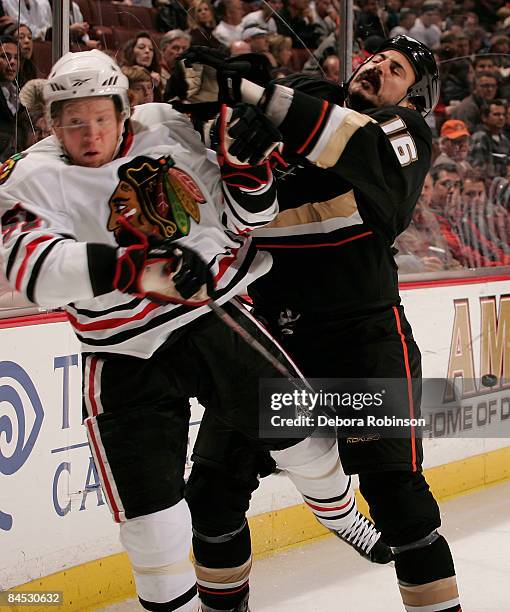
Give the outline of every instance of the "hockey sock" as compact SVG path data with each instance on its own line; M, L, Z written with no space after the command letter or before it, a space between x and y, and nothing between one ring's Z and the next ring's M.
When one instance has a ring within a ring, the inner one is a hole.
M194 571L189 559L189 553L191 533L191 518L186 501L182 500L175 505L164 510L125 521L120 524L120 539L128 554L133 570L137 592L141 604L145 609L157 612L177 611L182 612L195 612L198 602Z
M236 608L246 597L249 591L249 575L252 561L251 556L251 544L249 527L246 521L241 528L234 532L215 536L194 532L193 539L193 548L198 590L201 601L206 606L214 610L231 610Z
M271 453L279 468L285 471L301 494L307 506L324 526L335 531L342 531L352 525L356 517L356 503L350 477L345 474L340 463L336 439L320 438L311 437L283 451L275 451Z
M412 548L395 554L395 567L404 606L407 612L461 612L453 559L447 542L441 535L430 544L422 547Z

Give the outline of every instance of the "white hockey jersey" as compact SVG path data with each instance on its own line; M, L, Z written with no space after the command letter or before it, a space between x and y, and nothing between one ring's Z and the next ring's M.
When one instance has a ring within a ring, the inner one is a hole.
M98 244L117 246L116 237L121 230L117 219L122 215L141 231L163 238L171 238L197 251L209 263L216 282L218 304L225 302L270 268L271 256L252 247L248 230L271 221L278 212L274 186L270 184L256 192L237 194L244 205L237 203L235 191L222 184L219 168L205 148L187 118L163 104L148 104L136 108L131 121L131 131L125 136L121 154L113 161L99 168L79 167L68 163L55 137L48 138L8 160L0 170L0 206L2 211L3 255L6 274L12 286L43 307L64 307L85 352L111 352L147 358L176 330L210 310L205 306L194 308L183 305L159 304L114 290L100 295L94 291L94 275L101 274L101 248L92 248Z

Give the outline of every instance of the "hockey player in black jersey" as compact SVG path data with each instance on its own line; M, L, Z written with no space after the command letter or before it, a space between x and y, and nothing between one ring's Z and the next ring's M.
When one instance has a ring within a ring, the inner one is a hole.
M412 418L420 414L421 357L399 299L397 270L392 251L393 242L409 223L431 161L431 133L423 117L433 110L439 95L438 71L432 53L421 43L404 35L387 40L342 86L295 74L263 89L230 77L228 94L257 103L283 134L283 154L289 163L278 180L280 212L275 220L256 232L258 249L270 251L275 261L269 273L255 282L249 290L257 312L310 378L391 378L406 381L407 392L399 398L398 414L404 406ZM369 504L371 515L395 554L395 567L404 606L410 612L461 612L452 557L446 540L436 531L440 525L440 512L422 473L422 445L411 426L405 439L339 436L340 457L348 473L359 473L361 491ZM231 128L238 141L237 157L253 132L248 122ZM277 452L272 454L283 468Z

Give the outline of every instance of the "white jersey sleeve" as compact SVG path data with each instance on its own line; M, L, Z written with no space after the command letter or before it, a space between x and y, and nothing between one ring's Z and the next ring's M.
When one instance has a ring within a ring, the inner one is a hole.
M9 209L2 215L2 247L1 252L6 276L12 288L23 294L27 299L44 307L57 307L75 300L93 297L88 267L87 245L76 241L74 228L65 206L65 199L61 190L59 166L62 162L50 155L46 160L35 150L16 162L6 183L0 186L0 198L3 208Z

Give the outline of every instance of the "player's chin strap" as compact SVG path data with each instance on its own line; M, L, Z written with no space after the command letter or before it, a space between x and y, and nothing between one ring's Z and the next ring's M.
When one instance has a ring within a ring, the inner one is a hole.
M434 543L440 536L436 529L428 535L414 542L408 544L395 547L391 546L391 551L394 555L412 550L423 548L428 546Z

